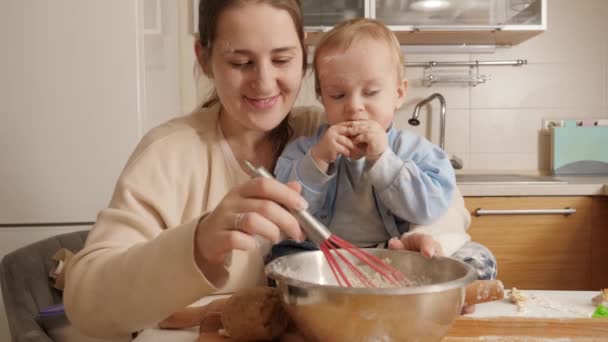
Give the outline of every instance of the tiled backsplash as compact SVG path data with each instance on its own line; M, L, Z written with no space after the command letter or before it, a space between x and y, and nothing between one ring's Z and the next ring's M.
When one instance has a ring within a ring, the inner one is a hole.
M421 125L417 127L410 126L407 122L416 103L434 92L444 95L447 104L446 149L450 155L456 155L464 161L463 171L545 171L549 169L550 150L549 137L541 134L542 119L585 118L608 118L608 25L608 0L549 0L548 5L548 27L547 31L517 46L509 48L498 48L494 54L470 55L419 55L411 54L405 57L409 61L426 61L501 60L526 59L528 64L520 67L504 66L492 66L480 67L480 73L492 75L488 82L475 87L439 86L426 87L421 85L423 69L411 67L406 71L410 84L408 99L403 107L396 115L396 125L401 128L410 129L439 144L439 103L434 101L420 112ZM317 104L310 74L304 84L297 104Z

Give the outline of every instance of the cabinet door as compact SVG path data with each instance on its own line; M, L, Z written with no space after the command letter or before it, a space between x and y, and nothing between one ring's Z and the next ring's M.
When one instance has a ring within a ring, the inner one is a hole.
M546 16L547 0L408 0L370 0L370 12L373 17L385 23L394 31L402 44L425 45L481 44L498 45L516 45L546 30Z
M143 68L139 0L27 0L0 1L0 40L2 49L0 100L0 224L56 222L93 222L99 209L107 206L117 177L139 138L144 105L143 96Z
M593 212L591 222L592 246L592 288L596 290L608 288L608 203L608 197L594 197L593 204Z
M463 28L479 26L532 25L541 25L543 18L542 0L507 0L475 1L441 0L414 0L410 1L394 0L374 0L372 4L376 18L383 21L388 25L398 25L424 27L444 27Z
M591 235L590 222L592 198L587 197L468 197L464 200L472 216L472 223L469 232L474 240L487 246L496 255L498 266L498 278L502 280L506 287L515 287L525 289L562 290L591 290ZM499 215L475 216L478 208L496 210L525 210L534 209L539 210L572 208L576 209L576 213L569 215L544 214L522 215Z
M343 20L358 17L362 17L366 16L365 6L366 0L303 0L301 3L304 15L304 23L308 30L319 30L330 27Z

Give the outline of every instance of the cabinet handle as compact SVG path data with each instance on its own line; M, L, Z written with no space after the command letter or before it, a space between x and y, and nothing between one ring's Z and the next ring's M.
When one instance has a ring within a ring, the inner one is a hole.
M568 216L576 213L576 209L568 207L563 209L531 209L495 210L491 210L479 208L475 210L475 216L501 215L563 215Z

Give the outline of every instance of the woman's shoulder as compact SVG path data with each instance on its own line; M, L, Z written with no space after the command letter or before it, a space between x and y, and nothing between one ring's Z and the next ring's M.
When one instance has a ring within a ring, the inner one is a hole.
M163 153L162 151L169 153L178 153L183 149L192 149L201 144L205 145L208 141L212 140L216 132L217 118L217 110L212 107L210 108L199 108L188 114L176 117L149 130L141 139L131 157L132 160L145 153Z
M289 122L294 131L294 138L305 136L313 135L321 124L326 122L325 116L322 108L314 106L302 106L300 107L294 107L291 112Z

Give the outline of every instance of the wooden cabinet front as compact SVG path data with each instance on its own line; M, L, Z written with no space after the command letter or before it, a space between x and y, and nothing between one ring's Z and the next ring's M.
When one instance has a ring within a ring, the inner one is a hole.
M562 290L596 290L592 285L592 231L590 226L593 199L589 197L466 197L466 205L472 216L472 222L469 232L473 240L481 243L488 247L497 257L498 269L498 278L502 280L507 288L515 287L525 289ZM556 214L521 214L477 216L476 212L479 208L489 210L546 210L570 208L576 209L575 213L570 215Z
M593 210L590 225L591 223L591 228L592 240L591 244L592 252L591 285L594 290L608 288L608 197L595 197L593 203Z

